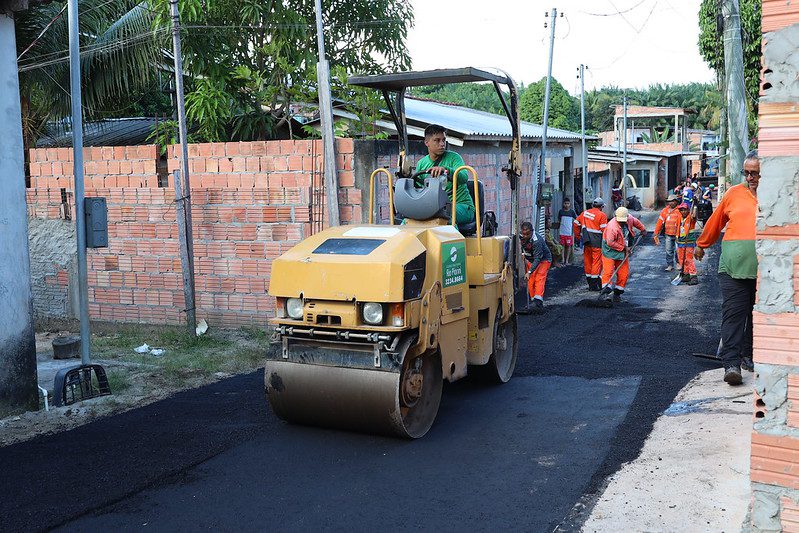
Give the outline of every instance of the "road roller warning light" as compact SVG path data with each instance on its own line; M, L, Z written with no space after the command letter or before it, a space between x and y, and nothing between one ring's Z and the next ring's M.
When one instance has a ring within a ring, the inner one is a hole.
M277 299L277 316L272 320L279 349L269 352L265 366L265 387L270 406L279 417L291 422L418 438L430 429L438 412L444 380L455 381L475 372L489 376L497 383L507 382L515 369L517 350L514 279L520 259L517 242L480 226L485 216L482 185L474 168L463 166L455 171L469 174L469 190L475 205L475 221L454 227L450 221L457 208L456 186L450 198L446 192L447 176L432 177L424 172L413 174L406 159L407 132L404 113L392 113L400 136L400 156L396 179L386 169L378 169L370 176L370 224L329 228L302 241L273 262L268 292ZM390 109L402 108L405 89L410 86L477 81L493 81L510 121L513 141L507 171L512 191L511 225L517 227L518 191L516 185L520 167L517 93L515 83L505 75L469 68L351 78L349 83L381 90ZM373 224L376 176L387 175L390 215L387 225ZM510 93L498 90L504 84Z

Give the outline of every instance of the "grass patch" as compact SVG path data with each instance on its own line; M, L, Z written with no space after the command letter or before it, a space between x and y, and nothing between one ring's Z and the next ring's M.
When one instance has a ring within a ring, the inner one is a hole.
M112 393L119 393L132 387L132 379L129 372L118 369L110 369L107 373L108 382Z
M137 364L143 369L177 385L182 385L191 380L209 378L218 373L234 373L250 371L260 367L270 344L267 332L258 327L243 327L236 330L213 330L200 337L187 335L185 327L162 327L121 325L114 332L105 334L99 333L92 337L92 350L97 358ZM146 343L151 348L165 349L165 353L159 357L148 353L138 354L133 349Z

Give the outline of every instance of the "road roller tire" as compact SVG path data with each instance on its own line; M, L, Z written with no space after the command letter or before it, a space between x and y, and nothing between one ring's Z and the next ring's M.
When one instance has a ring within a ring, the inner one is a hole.
M292 423L352 430L415 439L423 436L432 426L439 408L443 386L443 378L440 353L434 352L415 357L406 357L415 337L408 337L401 342L398 350L402 364L394 371L334 366L279 360L267 360L265 368L265 389L270 405L277 416Z
M488 361L484 366L470 366L469 371L477 379L486 383L499 384L505 383L510 380L515 369L518 351L517 322L515 313L506 321L500 325L501 316L499 310L494 324L493 341L493 349Z

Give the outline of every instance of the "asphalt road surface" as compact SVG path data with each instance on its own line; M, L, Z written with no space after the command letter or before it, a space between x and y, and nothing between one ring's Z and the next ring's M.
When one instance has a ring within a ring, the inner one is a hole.
M672 275L662 272L662 250L648 245L636 251L626 301L610 310L574 305L582 299L596 296L585 291L578 267L565 267L551 272L546 315L520 317L520 353L515 377L504 386L483 386L467 380L446 386L438 418L430 433L420 440L410 441L288 425L273 416L264 399L261 373L238 376L66 432L0 448L0 473L5 491L0 501L0 530L132 531L225 530L251 531L378 530L510 530L543 531L579 529L608 476L637 455L656 418L668 407L679 390L696 374L718 365L691 354L714 352L718 341L719 301L714 252L702 268L701 286L670 286Z

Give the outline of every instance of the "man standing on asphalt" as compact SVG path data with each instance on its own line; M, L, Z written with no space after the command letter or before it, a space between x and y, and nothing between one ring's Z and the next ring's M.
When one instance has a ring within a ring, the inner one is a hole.
M537 313L543 313L543 298L547 276L552 260L552 254L544 239L535 232L530 222L526 221L521 224L520 233L522 250L525 257L526 267L525 279L528 284L528 293L532 301L533 311Z
M673 271L675 263L675 245L681 218L680 212L677 208L678 202L678 197L674 194L668 195L667 205L661 212L655 227L653 240L657 247L660 243L659 236L662 228L665 230L666 267L665 271Z
M629 261L630 249L627 244L629 236L637 236L635 229L639 230L639 234L645 234L646 228L638 219L629 214L627 208L619 207L615 212L614 218L609 221L604 231L601 249L603 265L602 270L602 284L601 295L608 300L612 298L614 302L620 302L629 276ZM613 271L616 271L616 282L612 284Z
M602 210L605 204L601 197L597 197L593 202L592 208L584 211L574 221L575 235L582 239L583 249L584 270L589 290L598 292L601 288L600 276L602 268L602 235L608 223L607 215Z
M755 301L758 261L755 246L757 202L757 192L760 176L760 164L757 151L752 151L746 157L743 168L745 182L734 186L727 190L714 212L705 225L702 233L697 242L695 257L700 261L704 255L704 249L715 244L726 225L725 234L722 241L718 272L723 301L721 328L722 346L720 354L725 369L724 381L731 385L742 384L741 368L753 372L753 335L752 312Z

